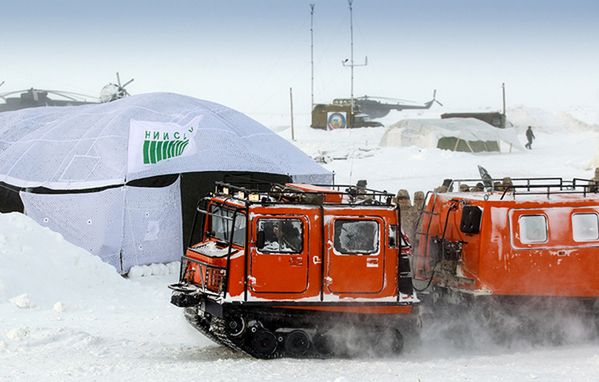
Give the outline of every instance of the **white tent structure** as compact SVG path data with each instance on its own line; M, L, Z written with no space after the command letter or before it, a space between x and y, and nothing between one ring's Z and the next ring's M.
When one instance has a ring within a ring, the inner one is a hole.
M205 172L278 174L299 182L330 183L333 175L294 146L262 125L241 113L215 103L169 93L156 93L129 97L111 103L70 107L47 107L0 113L0 206L0 210L8 210L2 204L22 205L25 213L40 223L62 234L66 239L100 257L124 274L134 265L177 260L183 247L182 200L190 192L193 206L199 196L191 191L201 187L202 177L196 176ZM188 174L193 181L182 187Z
M473 118L448 118L446 119L404 119L390 126L382 137L380 146L387 147L416 146L426 148L440 148L454 151L477 152L500 151L499 142L504 142L517 150L525 150L519 141L513 128L500 129L480 120Z

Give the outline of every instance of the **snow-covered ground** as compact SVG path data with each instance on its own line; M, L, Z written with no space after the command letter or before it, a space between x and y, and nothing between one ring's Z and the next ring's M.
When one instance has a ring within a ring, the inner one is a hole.
M493 344L482 335L460 344L439 334L438 327L424 328L421 346L410 350L401 356L383 359L281 360L263 361L236 354L213 344L190 327L183 318L181 310L169 304L170 294L166 286L177 278L177 273L167 267L136 269L130 279L121 278L116 271L85 251L66 242L63 238L20 214L0 214L0 381L115 381L169 381L174 380L238 381L268 380L281 381L361 381L365 379L391 381L522 381L588 381L599 380L599 342L584 336L584 331L573 329L578 334L561 346L541 347L525 342L504 346ZM321 154L332 159L325 167L335 171L337 183L354 183L359 179L368 179L370 186L394 192L403 187L411 191L432 189L445 178L477 177L476 164L484 165L493 176L541 176L592 177L590 163L597 149L599 134L591 125L599 122L592 120L580 128L558 127L538 128L532 151L477 155L411 147L401 148L381 148L377 145L385 129L362 129L327 132L301 128L296 131L297 145L313 156ZM586 119L592 119L593 113L585 113ZM290 133L283 129L280 134L287 137Z
M515 177L534 176L538 177L551 176L591 178L595 172L590 165L595 151L599 150L599 131L582 131L575 134L537 132L532 151L514 151L510 153L480 154L472 154L414 147L389 148L377 146L385 129L355 129L357 130L321 131L309 131L307 136L296 143L313 157L324 155L330 162L323 165L334 172L336 183L355 184L358 179L367 179L370 187L395 192L403 187L413 193L420 190L431 190L442 183L443 179L475 178L479 176L477 165L481 165L487 169L493 177L500 178L507 176Z
M531 151L508 150L506 146L503 153L472 154L414 147L380 147L379 143L386 128L368 128L327 131L301 127L295 133L295 144L313 157L324 157L328 162L323 165L335 173L336 184L355 184L358 179L366 179L370 187L395 192L404 187L411 192L431 190L442 183L445 178L461 179L479 177L477 165L483 165L494 178L513 177L538 177L591 178L594 174L594 165L599 166L599 162L593 162L599 150L599 113L593 113L585 109L577 110L587 118L583 121L575 118L576 113L552 113L540 109L519 107L509 110L508 115L515 126L522 144L526 143L525 127L532 124L536 137ZM447 110L432 110L408 113L387 117L388 125L402 118L438 118L440 113ZM289 139L291 131L283 130L279 133Z

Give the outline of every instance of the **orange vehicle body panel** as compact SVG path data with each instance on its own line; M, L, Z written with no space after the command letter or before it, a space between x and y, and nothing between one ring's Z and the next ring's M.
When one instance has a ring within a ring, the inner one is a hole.
M310 267L309 258L311 247L305 243L310 243L310 221L307 215L292 214L294 211L288 209L278 210L276 215L260 215L251 220L256 222L261 219L271 217L297 219L301 221L302 227L301 235L304 243L300 253L286 254L288 253L262 253L253 245L250 246L250 264L251 290L255 293L301 293L307 291ZM253 229L258 225L249 223L251 228L250 233L251 243L255 245L256 239L256 231Z
M384 218L373 217L372 211L370 215L363 215L362 219L378 222L379 249L375 253L358 255L338 253L332 245L327 246L325 264L325 282L328 292L332 294L350 292L368 294L387 294L391 291L384 291L385 274L387 270L385 262L387 257L392 262L389 267L395 269L398 264L391 259L397 259L397 249L388 248L385 253L386 226ZM334 240L334 220L352 220L357 217L348 215L353 212L342 209L331 209L326 211L329 221L325 226L326 239L331 244ZM393 216L386 216L386 218L393 218Z
M482 193L446 193L433 195L429 200L421 219L419 239L415 254L415 277L423 281L431 276L434 266L431 256L430 238L444 236L446 240L463 242L461 257L454 273L436 269L433 284L467 292L509 296L599 297L599 240L574 241L572 215L578 213L599 214L599 200L598 196L565 195L518 197L506 196L503 201L498 193L485 199ZM546 241L524 244L521 237L520 216L545 216L546 226ZM459 230L464 205L478 206L482 211L479 233L469 234ZM453 205L455 210L449 213Z
M341 204L343 199L343 195L339 192L326 187L318 186L307 184L294 183L290 183L286 186L299 190L307 192L314 192L321 193L324 197L324 202L327 203L337 204Z
M398 225L397 209L393 205L387 206L324 205L261 204L257 203L248 205L247 214L248 249L236 245L230 257L226 298L235 301L285 301L336 302L344 300L360 302L367 301L385 303L398 302L398 272L400 249L391 244L388 238L389 225ZM258 221L267 218L291 218L301 220L303 243L302 252L293 254L277 253L260 253L256 246ZM378 224L378 251L373 254L339 254L333 248L334 223L338 219L356 219L373 221ZM331 311L350 312L410 313L412 308L382 305L378 307L357 305L350 307L340 305ZM189 249L185 252L188 258L222 267L227 265L226 255L216 259ZM184 271L188 273L187 279L199 285L205 269L194 263L189 263ZM237 200L214 197L211 203L223 203L232 208L246 209L245 205ZM407 305L417 302L415 296L401 294L401 302ZM304 306L300 304L301 309L317 310L322 309L314 306ZM192 247L206 243L206 237ZM244 275L247 266L247 280Z

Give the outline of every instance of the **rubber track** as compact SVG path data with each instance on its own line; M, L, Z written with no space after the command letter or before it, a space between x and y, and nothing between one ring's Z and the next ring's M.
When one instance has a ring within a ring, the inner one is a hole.
M214 342L222 346L220 339L211 332L209 323L205 322L202 322L203 318L198 315L196 307L184 308L184 315L187 321L197 330Z
M305 354L301 356L296 356L288 354L284 351L284 342L278 342L277 350L273 354L266 356L255 354L249 346L248 334L247 332L237 340L236 338L231 338L227 332L225 319L211 316L209 322L197 314L197 308L185 308L185 315L187 320L199 331L214 342L237 352L241 352L255 358L266 359L274 359L284 357L307 359L314 358L322 359L326 358L343 356L343 354L327 353L325 354L317 352L312 345L311 349ZM264 327L273 333L278 338L280 335L268 325L272 322L306 322L311 324L295 327L285 326L283 327L294 329L313 329L317 328L319 333L325 333L332 328L329 324L335 321L327 318L321 320L322 325L319 329L314 320L313 313L309 312L298 312L291 314L280 312L259 311L243 316L246 324L253 320L265 322ZM376 328L380 325L368 325L372 328ZM231 312L228 314L241 314L241 312ZM364 323L360 323L365 329ZM250 329L246 327L246 332Z
M241 352L255 358L266 359L273 359L290 356L280 350L284 345L279 342L277 349L272 355L265 356L254 354L245 343L239 344L230 338L227 332L224 319L212 316L209 324L206 319L204 323L204 318L197 314L197 308L193 307L184 310L186 320L197 330L214 342L220 345L225 346L234 351ZM284 317L288 319L295 317L287 314L265 312L261 312L260 315L263 320L266 316L271 320L283 318ZM313 351L297 358L323 358L327 356ZM246 323L254 318L244 317ZM245 342L245 335L240 342ZM277 332L272 333L278 338Z
M212 316L209 324L204 318L197 314L197 308L185 308L185 317L190 324L204 335L214 342L220 345L225 346L233 350L247 353L228 338L225 331L224 320Z

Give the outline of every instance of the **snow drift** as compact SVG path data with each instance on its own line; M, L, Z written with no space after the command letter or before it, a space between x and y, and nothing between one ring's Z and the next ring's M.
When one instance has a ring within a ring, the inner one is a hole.
M78 303L91 296L109 296L118 293L127 293L133 286L116 273L114 268L82 249L66 241L61 235L41 226L25 215L18 213L0 214L0 304L9 302L21 308L31 308L37 306L49 309L59 302Z
M599 113L587 110L581 109L574 110L570 112L561 112L549 111L538 108L521 106L509 108L507 113L509 121L521 131L531 125L534 130L549 132L554 131L570 131L568 132L595 130L599 129Z

